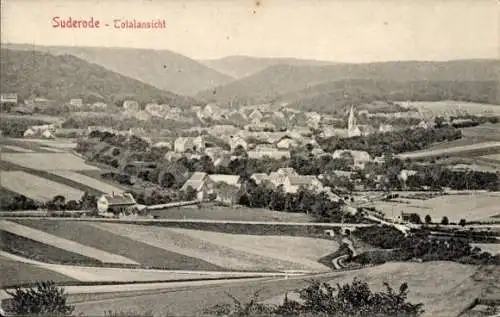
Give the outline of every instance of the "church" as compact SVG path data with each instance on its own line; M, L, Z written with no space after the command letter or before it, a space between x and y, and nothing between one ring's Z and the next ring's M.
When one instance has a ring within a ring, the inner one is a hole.
M349 112L348 123L347 134L349 138L352 137L363 136L368 135L374 132L375 132L375 130L372 126L368 125L361 125L357 124L356 118L354 112L354 108L352 105Z

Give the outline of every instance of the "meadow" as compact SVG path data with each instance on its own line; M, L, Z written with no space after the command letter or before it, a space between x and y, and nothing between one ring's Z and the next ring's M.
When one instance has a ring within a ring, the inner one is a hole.
M92 259L102 263L113 264L135 265L139 265L139 263L118 255L109 253L96 248L90 247L71 240L66 239L26 226L21 225L17 223L5 220L0 220L0 230L40 243L44 244L51 247L60 249L71 253L78 254L84 257Z
M6 153L2 155L2 160L27 168L46 171L49 170L95 170L99 168L92 166L85 163L84 160L70 153Z
M37 201L45 201L53 199L54 196L59 195L63 195L68 200L79 200L84 193L83 191L34 175L21 171L0 171L0 186L8 190L20 194Z
M52 280L58 283L70 282L77 281L70 277L36 265L21 262L10 259L4 256L0 255L0 289L10 286L22 284L29 284L41 280Z
M123 192L123 189L109 184L88 176L73 171L67 170L53 170L49 172L55 175L66 179L83 185L94 189L99 192L108 194L109 193L119 193Z
M148 267L168 269L239 271L278 271L287 270L328 271L328 267L317 262L321 257L336 250L339 245L333 240L286 236L230 234L205 231L162 227L163 226L108 223L88 221L71 221L16 219L15 222L69 240L114 254L119 255L140 263L142 267Z
M202 270L215 271L219 270L226 271L228 270L218 266L199 258L187 256L179 253L173 252L138 241L119 234L116 230L112 232L95 227L91 223L74 221L57 221L45 219L39 220L19 219L14 222L36 229L43 231L56 236L107 252L125 257L141 264L142 267L149 268L176 270Z
M477 103L460 101L446 100L448 101L438 101L434 102L420 101L413 101L409 102L410 106L420 109L424 114L429 115L442 115L459 112L464 112L468 114L479 115L500 115L500 108L498 105ZM406 102L397 102L399 103L406 104Z
M313 221L311 216L301 213L293 213L273 211L271 210L243 207L203 206L199 208L188 207L178 208L171 208L164 210L153 211L152 214L159 219L197 219L220 220L258 221L289 222L309 222Z
M367 282L373 290L382 290L384 281L396 289L403 281L408 283L410 291L408 299L414 303L423 303L425 311L423 317L446 316L458 316L474 299L479 297L488 289L494 288L498 290L500 283L500 269L492 268L498 274L494 277L499 284L488 284L481 281L488 273L482 272L482 268L450 262L429 262L425 263L388 263L374 267L348 272L337 278L333 279L328 283L332 285L350 283L356 277ZM282 302L284 294L265 301L269 303L277 303ZM289 294L290 299L298 297Z
M457 222L462 218L468 221L485 221L492 220L492 216L499 214L500 198L500 193L492 192L486 192L484 193L456 194L442 196L425 200L417 200L407 199L406 203L402 202L378 201L374 203L374 207L383 212L389 217L395 218L401 215L401 212L410 213L417 213L423 220L426 215L430 215L434 222L440 222L445 215L452 222Z

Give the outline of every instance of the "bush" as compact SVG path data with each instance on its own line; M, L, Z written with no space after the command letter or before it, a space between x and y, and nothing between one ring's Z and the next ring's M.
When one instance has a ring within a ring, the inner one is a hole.
M414 304L407 302L408 288L407 283L402 283L397 292L392 287L385 283L385 291L377 292L371 291L367 283L354 278L351 284L331 286L327 283L323 283L314 280L310 282L308 286L299 291L301 302L290 300L285 296L284 302L278 306L258 304L258 292L245 304L229 295L234 301L233 305L217 305L205 311L205 313L214 316L243 317L273 316L277 317L304 316L325 317L329 316L350 317L380 316L389 317L417 317L423 313L423 304Z
M75 308L66 304L67 296L62 288L56 287L55 283L51 281L47 281L45 282L37 282L35 287L26 289L16 288L15 291L6 291L13 298L9 306L8 310L16 315L29 316L70 316Z

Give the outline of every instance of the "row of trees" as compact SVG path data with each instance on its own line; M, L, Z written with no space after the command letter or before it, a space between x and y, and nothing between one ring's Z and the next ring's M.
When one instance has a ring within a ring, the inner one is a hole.
M62 195L57 195L47 202L37 201L29 198L23 195L9 195L0 197L0 205L4 211L32 210L45 209L51 211L78 210L96 210L97 197L86 192L85 192L80 200L68 200Z
M376 247L388 250L383 252L365 252L357 256L352 260L364 264L379 264L388 261L407 261L413 259L420 259L424 261L436 261L443 260L474 264L491 264L500 265L500 255L494 256L487 252L482 252L478 247L472 248L466 238L446 237L434 237L428 232L424 230L414 232L406 236L395 228L388 226L370 226L372 227L358 228L353 234L362 241Z
M424 128L409 129L397 131L381 133L374 133L366 136L362 136L347 138L334 137L323 139L318 139L318 142L326 152L333 152L340 149L345 149L365 151L369 153L373 156L381 156L390 153L394 154L413 151L422 150L437 142L451 141L462 138L461 130L444 126L439 128L424 129Z
M237 200L238 204L254 208L266 208L277 211L300 213L305 213L311 215L318 221L341 222L343 219L347 221L349 216L342 211L343 201L337 202L331 200L325 192L317 193L302 187L295 193L285 193L282 186L275 187L271 184L264 182L258 185L252 180L247 180L237 194ZM356 219L350 219L352 222Z

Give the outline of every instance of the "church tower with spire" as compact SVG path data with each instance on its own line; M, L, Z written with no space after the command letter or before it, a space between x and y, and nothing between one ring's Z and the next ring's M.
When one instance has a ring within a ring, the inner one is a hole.
M352 105L349 112L348 123L348 136L351 137L359 136L361 135L361 131L357 125L356 120L356 118L354 112L354 108Z

